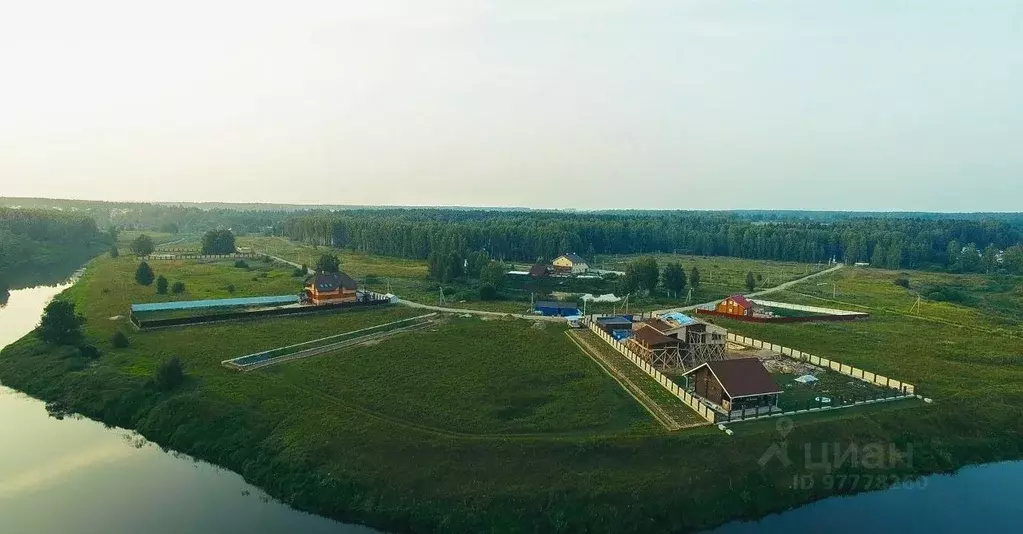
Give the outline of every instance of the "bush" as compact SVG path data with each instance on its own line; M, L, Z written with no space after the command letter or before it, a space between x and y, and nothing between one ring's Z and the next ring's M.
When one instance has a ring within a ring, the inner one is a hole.
M228 293L233 294L236 290L235 286L232 284L228 284L230 285L226 286L226 291L227 289Z
M93 359L98 359L100 356L100 352L95 346L91 345L83 345L79 347L79 355L84 358L92 360Z
M894 281L895 285L908 289L910 287L910 283L909 279L906 275L902 274Z
M162 275L157 278L157 294L166 294L168 290L169 283L165 276Z
M249 269L249 266L247 262L241 259L234 261L234 266L235 268L244 269Z
M135 274L135 280L141 285L148 286L152 284L155 278L155 274L149 265L145 262L141 262L138 267Z
M480 299L486 301L495 300L497 297L497 291L494 285L489 283L485 283L480 285L479 290L479 295Z
M162 363L157 369L153 379L153 383L158 390L165 391L169 391L174 389L184 382L184 374L181 362L177 357L175 357Z
M116 245L112 245L109 252L111 258L118 258L119 256L119 251Z
M126 348L130 345L130 341L126 334L119 330L112 335L111 340L111 345L115 348L119 349L122 348Z
M137 256L148 256L154 251L155 247L154 243L151 237L145 234L142 234L135 238L130 245L132 252Z
M171 287L172 293L177 294L182 294L185 290L185 284L180 281L175 281Z
M306 269L299 268L295 268L292 273L292 276L297 277L301 277L306 275L307 271Z

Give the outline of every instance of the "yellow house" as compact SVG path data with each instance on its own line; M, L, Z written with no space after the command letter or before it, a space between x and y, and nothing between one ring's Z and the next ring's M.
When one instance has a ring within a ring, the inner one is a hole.
M588 266L583 258L573 253L567 253L556 258L552 263L555 271L559 273L566 273L579 274L584 273L588 270Z
M340 272L336 273L319 272L305 284L305 292L308 299L315 305L342 302L353 302L357 300L357 283L348 274Z

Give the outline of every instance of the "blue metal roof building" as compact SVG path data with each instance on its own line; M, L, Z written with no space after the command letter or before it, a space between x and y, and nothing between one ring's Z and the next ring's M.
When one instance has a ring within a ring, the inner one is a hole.
M535 310L545 316L571 316L580 314L579 309L577 304L573 302L537 301L534 306Z

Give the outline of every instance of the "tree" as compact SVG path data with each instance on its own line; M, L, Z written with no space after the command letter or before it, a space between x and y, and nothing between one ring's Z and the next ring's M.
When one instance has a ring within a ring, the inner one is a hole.
M480 299L486 301L495 300L497 297L497 291L494 285L487 283L482 283L479 288L479 293Z
M171 290L173 294L182 294L185 290L185 284L180 281L176 281L171 285Z
M993 273L997 268L997 263L998 249L992 244L990 244L984 248L982 255L982 266L985 273Z
M885 258L884 249L881 244L875 244L871 258L871 266L879 268L885 267Z
M37 331L38 336L45 341L60 344L76 344L82 337L81 327L85 321L84 317L76 313L73 303L62 300L54 300L46 306Z
M485 284L493 286L494 290L497 291L504 287L505 269L501 262L493 261L489 261L480 271L480 280Z
M756 281L754 275L752 271L748 271L745 280L745 285L748 291L752 292L756 286Z
M981 270L982 263L981 254L974 243L968 243L962 250L959 260L959 267L962 272L977 272Z
M335 273L340 271L340 258L335 254L323 254L318 260L315 267L316 271L319 272Z
M640 288L651 292L655 290L659 280L660 271L656 261L653 257L647 256L636 259L626 265L625 286L630 292Z
M107 230L107 234L112 244L116 242L119 234L119 230L116 226L110 225Z
M116 349L129 347L130 343L129 339L123 331L119 330L112 335L111 340L111 345Z
M234 266L235 268L244 269L249 269L249 265L246 261L242 259L239 259L234 262Z
M666 265L662 274L662 283L666 289L672 293L677 297L684 289L687 283L685 270L679 262L673 262Z
M1023 245L1017 244L1006 249L1003 258L1003 266L1010 272L1016 274L1023 274Z
M118 258L119 256L119 251L116 245L112 245L109 252L111 258Z
M184 373L182 365L179 358L175 357L166 361L159 365L153 378L153 382L157 389L163 391L169 391L179 386L184 380Z
M147 262L141 262L138 267L135 274L135 278L138 284L145 286L149 286L154 282L155 274Z
M908 289L910 286L910 281L908 277L905 273L901 273L894 282L895 285Z
M202 254L218 255L232 254L236 251L234 234L229 229L220 229L218 230L210 230L203 235L202 242Z
M699 288L701 282L700 277L700 273L697 267L695 265L691 270L689 280L690 284L693 289Z
M157 294L166 294L168 290L169 283L165 276L161 275L157 278Z
M155 249L154 242L150 236L146 234L141 234L132 241L130 247L133 253L137 256L149 256Z

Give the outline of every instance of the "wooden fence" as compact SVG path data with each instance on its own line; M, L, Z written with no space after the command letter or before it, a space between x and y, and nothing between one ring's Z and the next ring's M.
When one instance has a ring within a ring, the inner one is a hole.
M816 366L833 370L845 375L876 385L898 390L905 394L915 395L915 386L909 383L864 370L833 360L823 358L790 348L734 334L728 332L727 341L752 348L763 349L809 363Z
M594 322L586 320L586 324L590 330L622 354L631 362L657 381L663 387L710 423L715 423L718 414L713 410L701 402L652 366L632 352L627 346L619 342L602 330L598 328Z

